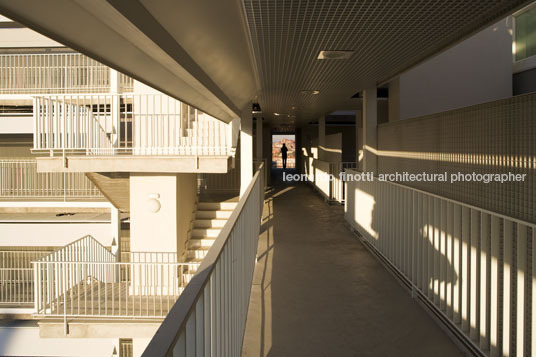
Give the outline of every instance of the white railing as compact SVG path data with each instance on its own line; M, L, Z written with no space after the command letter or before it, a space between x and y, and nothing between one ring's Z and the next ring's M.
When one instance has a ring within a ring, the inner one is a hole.
M522 356L534 354L536 343L536 225L395 183L375 181L346 181L347 199L345 207L345 220L360 233L365 244L390 266L412 290L413 294L437 312L438 316L477 354Z
M197 272L164 321L142 356L174 356L211 355L234 356L240 355L256 257L257 245L264 199L263 166L254 176L252 181L214 243Z
M103 196L99 189L86 177L84 173L37 172L37 163L35 159L27 160L0 160L0 199L7 198L51 198L56 199L61 198L65 199L70 198L102 198Z
M197 110L166 95L156 94L129 95L125 94L107 94L105 95L54 95L35 97L34 108L34 151L47 151L53 154L67 152L71 154L100 155L130 154L135 155L234 156L233 130L231 124L227 124Z
M320 160L303 154L302 158L303 172L306 176L308 181L312 183L316 190L323 195L326 200L330 202L344 203L345 199L345 189L343 176L340 173L344 173L346 169L352 169L356 167L356 162L331 162Z
M54 93L105 93L110 91L110 68L88 57L78 53L59 53L55 54L0 54L0 94L31 94ZM120 73L119 78L119 85L122 91L132 91L133 79Z
M36 303L36 315L42 317L69 317L116 318L161 318L165 317L181 293L189 279L189 273L196 264L191 263L121 262L88 262L66 261L55 262L41 261L33 264L40 288Z
M34 304L34 277L31 262L37 260L50 253L50 251L34 250L0 250L0 304L17 305Z
M117 262L114 254L90 236L86 236L34 262L35 296L35 315L41 317L61 317L65 318L80 317L105 318L163 318L167 313L191 278L200 263L177 263L177 253L167 252L130 252L130 262Z

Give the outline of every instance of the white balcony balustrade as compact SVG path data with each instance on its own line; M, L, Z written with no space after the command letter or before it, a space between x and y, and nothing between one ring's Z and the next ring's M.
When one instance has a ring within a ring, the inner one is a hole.
M105 93L110 92L111 79L110 74L110 68L88 57L78 53L57 53L53 54L0 54L0 94L34 94L57 93ZM131 92L133 87L133 79L123 74L119 74L119 87L121 92Z
M34 287L33 270L31 262L39 259L46 255L50 254L50 250L0 250L0 305L15 306L22 306L28 304L33 305L34 301Z
M232 124L227 124L197 110L168 96L159 94L127 95L55 95L35 97L34 108L34 152L48 152L52 155L63 154L78 155L149 155L164 156L168 155L183 156L234 156L235 141L232 134Z
M121 318L152 319L165 317L191 277L188 273L199 263L177 263L176 253L144 252L131 253L129 262L116 262L116 256L90 236L86 236L33 263L35 284L35 315L42 318L54 317Z
M35 159L27 160L0 160L0 199L26 199L30 198L47 199L69 199L90 198L99 199L104 197L98 188L82 173L60 172L37 172L37 163Z

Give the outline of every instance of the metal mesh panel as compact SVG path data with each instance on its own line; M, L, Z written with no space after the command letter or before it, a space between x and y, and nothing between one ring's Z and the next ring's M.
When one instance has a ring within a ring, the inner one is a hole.
M536 122L533 118L536 114L536 94L531 94L407 120L379 125L378 131L378 142L379 154L378 161L379 173L407 172L412 173L448 173L449 179L451 173L476 174L502 174L510 172L517 174L527 174L523 182L491 182L486 184L481 182L403 182L406 185L530 222L536 222L536 214L534 198L536 181Z

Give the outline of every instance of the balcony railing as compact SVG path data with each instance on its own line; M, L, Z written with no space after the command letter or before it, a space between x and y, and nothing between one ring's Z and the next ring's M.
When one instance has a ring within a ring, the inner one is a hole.
M339 175L349 169L356 169L356 162L333 162L323 161L303 154L302 166L303 164L303 172L306 176L308 181L312 183L317 191L328 201L331 202L344 203L346 198L346 194L344 182L344 178Z
M263 165L261 165L241 199L198 269L195 275L171 310L142 356L202 356L211 355L240 356L252 282L260 226L264 201Z
M177 263L176 253L147 252L139 253L131 253L131 262L116 262L116 256L89 235L33 263L35 284L35 315L39 317L53 317L124 318L149 319L165 317L191 277L191 271L199 265L198 263Z
M507 356L513 354L515 347L518 356L530 354L531 343L534 343L534 331L530 327L536 324L535 304L536 280L536 225L450 199L391 182L348 180L346 184L348 195L345 208L345 219L361 236L365 244L405 282L412 293L435 311L437 316L451 327L451 332L466 342L475 355Z
M222 156L234 155L236 144L232 128L233 123L227 124L197 110L168 96L159 94L124 95L56 95L35 97L34 108L34 151L47 151L53 154L63 153L89 155L117 155L121 154L140 155Z
M39 259L46 255L50 254L50 250L0 250L0 305L13 305L17 306L29 304L33 306L34 300L34 287L33 270L31 262Z
M0 94L33 94L56 93L105 93L110 92L110 68L88 57L78 53L61 53L56 54L0 54ZM125 75L119 73L119 86L121 92L131 92L133 87L133 79Z
M71 173L49 172L45 173L37 172L37 164L35 159L30 160L0 160L0 199L13 198L37 198L60 199L93 198L103 198L102 192L82 173Z

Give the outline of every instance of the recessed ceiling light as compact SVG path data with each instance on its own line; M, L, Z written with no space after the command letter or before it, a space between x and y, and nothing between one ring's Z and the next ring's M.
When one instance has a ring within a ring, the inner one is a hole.
M277 113L274 112L275 117L276 116L279 116L281 114Z
M325 50L320 52L317 58L317 59L326 60L332 59L333 60L342 60L350 58L354 51L342 50Z
M309 94L316 95L320 93L320 91L318 90L301 90L301 93L304 94Z

